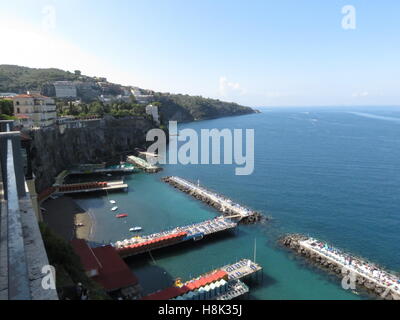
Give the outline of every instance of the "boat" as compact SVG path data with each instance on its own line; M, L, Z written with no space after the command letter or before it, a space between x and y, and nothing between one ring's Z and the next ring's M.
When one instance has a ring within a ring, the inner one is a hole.
M131 232L141 231L142 229L143 228L136 226L138 227L133 227L128 230Z
M111 211L115 211L119 208L116 206L115 206L111 208Z
M109 201L111 204L115 204L117 202L115 200L111 200Z
M128 217L128 214L118 214L117 213L116 218L123 218Z

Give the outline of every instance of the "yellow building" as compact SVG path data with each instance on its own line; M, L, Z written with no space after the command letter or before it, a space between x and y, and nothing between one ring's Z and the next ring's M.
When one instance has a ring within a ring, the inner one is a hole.
M27 128L40 127L50 126L56 122L56 108L55 101L51 98L38 94L29 92L26 94L21 94L16 96L12 98L14 107L14 114L17 118L17 124Z

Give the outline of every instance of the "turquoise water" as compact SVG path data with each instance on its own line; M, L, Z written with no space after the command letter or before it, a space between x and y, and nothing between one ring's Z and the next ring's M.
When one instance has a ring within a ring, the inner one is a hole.
M218 191L235 200L273 217L273 221L266 225L241 226L237 232L198 242L152 253L153 258L147 255L128 261L140 280L146 292L151 292L171 284L171 280L177 277L186 279L244 257L253 258L254 242L257 238L256 260L264 266L264 280L257 286L251 286L251 299L361 299L356 295L342 289L339 280L315 269L276 246L276 238L287 232L300 232L329 241L336 246L377 262L393 270L399 271L400 209L400 174L398 167L400 156L400 109L390 108L266 109L260 114L183 124L180 128L190 127L199 130L203 128L246 128L255 129L255 172L250 176L234 176L234 165L166 165L161 173L153 175L138 174L128 177L129 193L111 193L108 198L117 200L121 212L130 213L126 220L115 219L106 196L78 198L79 204L92 212L96 220L92 236L94 244L119 240L131 236L128 230L131 226L141 225L149 233L214 217L216 213L208 207L160 181L161 176L178 175L191 180L200 179L201 184Z

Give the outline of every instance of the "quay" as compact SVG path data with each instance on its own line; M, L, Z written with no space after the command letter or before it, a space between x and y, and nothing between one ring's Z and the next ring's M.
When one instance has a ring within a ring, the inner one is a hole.
M139 157L137 157L132 155L127 157L127 161L130 163L135 165L144 170L145 172L150 173L154 173L158 172L162 170L161 168L153 165L149 163L145 160Z
M313 238L300 235L289 235L280 240L281 244L289 248L298 254L307 258L317 265L334 273L338 276L342 278L347 275L354 279L355 290L358 285L369 293L374 295L381 299L390 300L400 300L400 277L383 269L375 264L358 257L353 256L326 243Z
M254 223L260 221L263 217L260 213L245 207L221 195L206 189L202 187L184 179L177 177L172 176L170 177L164 177L162 180L176 188L213 207L223 214L223 215L228 216L233 219L237 219L239 222L246 223Z
M237 227L237 223L229 219L222 217L217 217L217 218L181 227L177 227L173 229L148 235L132 237L132 238L119 241L113 244L120 256L124 258L151 251L191 240L198 241L207 236L225 231L233 230Z

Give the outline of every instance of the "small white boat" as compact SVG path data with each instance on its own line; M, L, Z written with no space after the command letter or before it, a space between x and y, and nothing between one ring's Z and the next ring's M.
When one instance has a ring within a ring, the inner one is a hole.
M111 211L115 211L119 209L117 208L119 207L115 206L111 208Z
M137 227L130 228L129 231L132 232L141 231L142 229L142 228L137 226Z
M111 204L115 204L117 202L115 200L111 200L109 201Z

